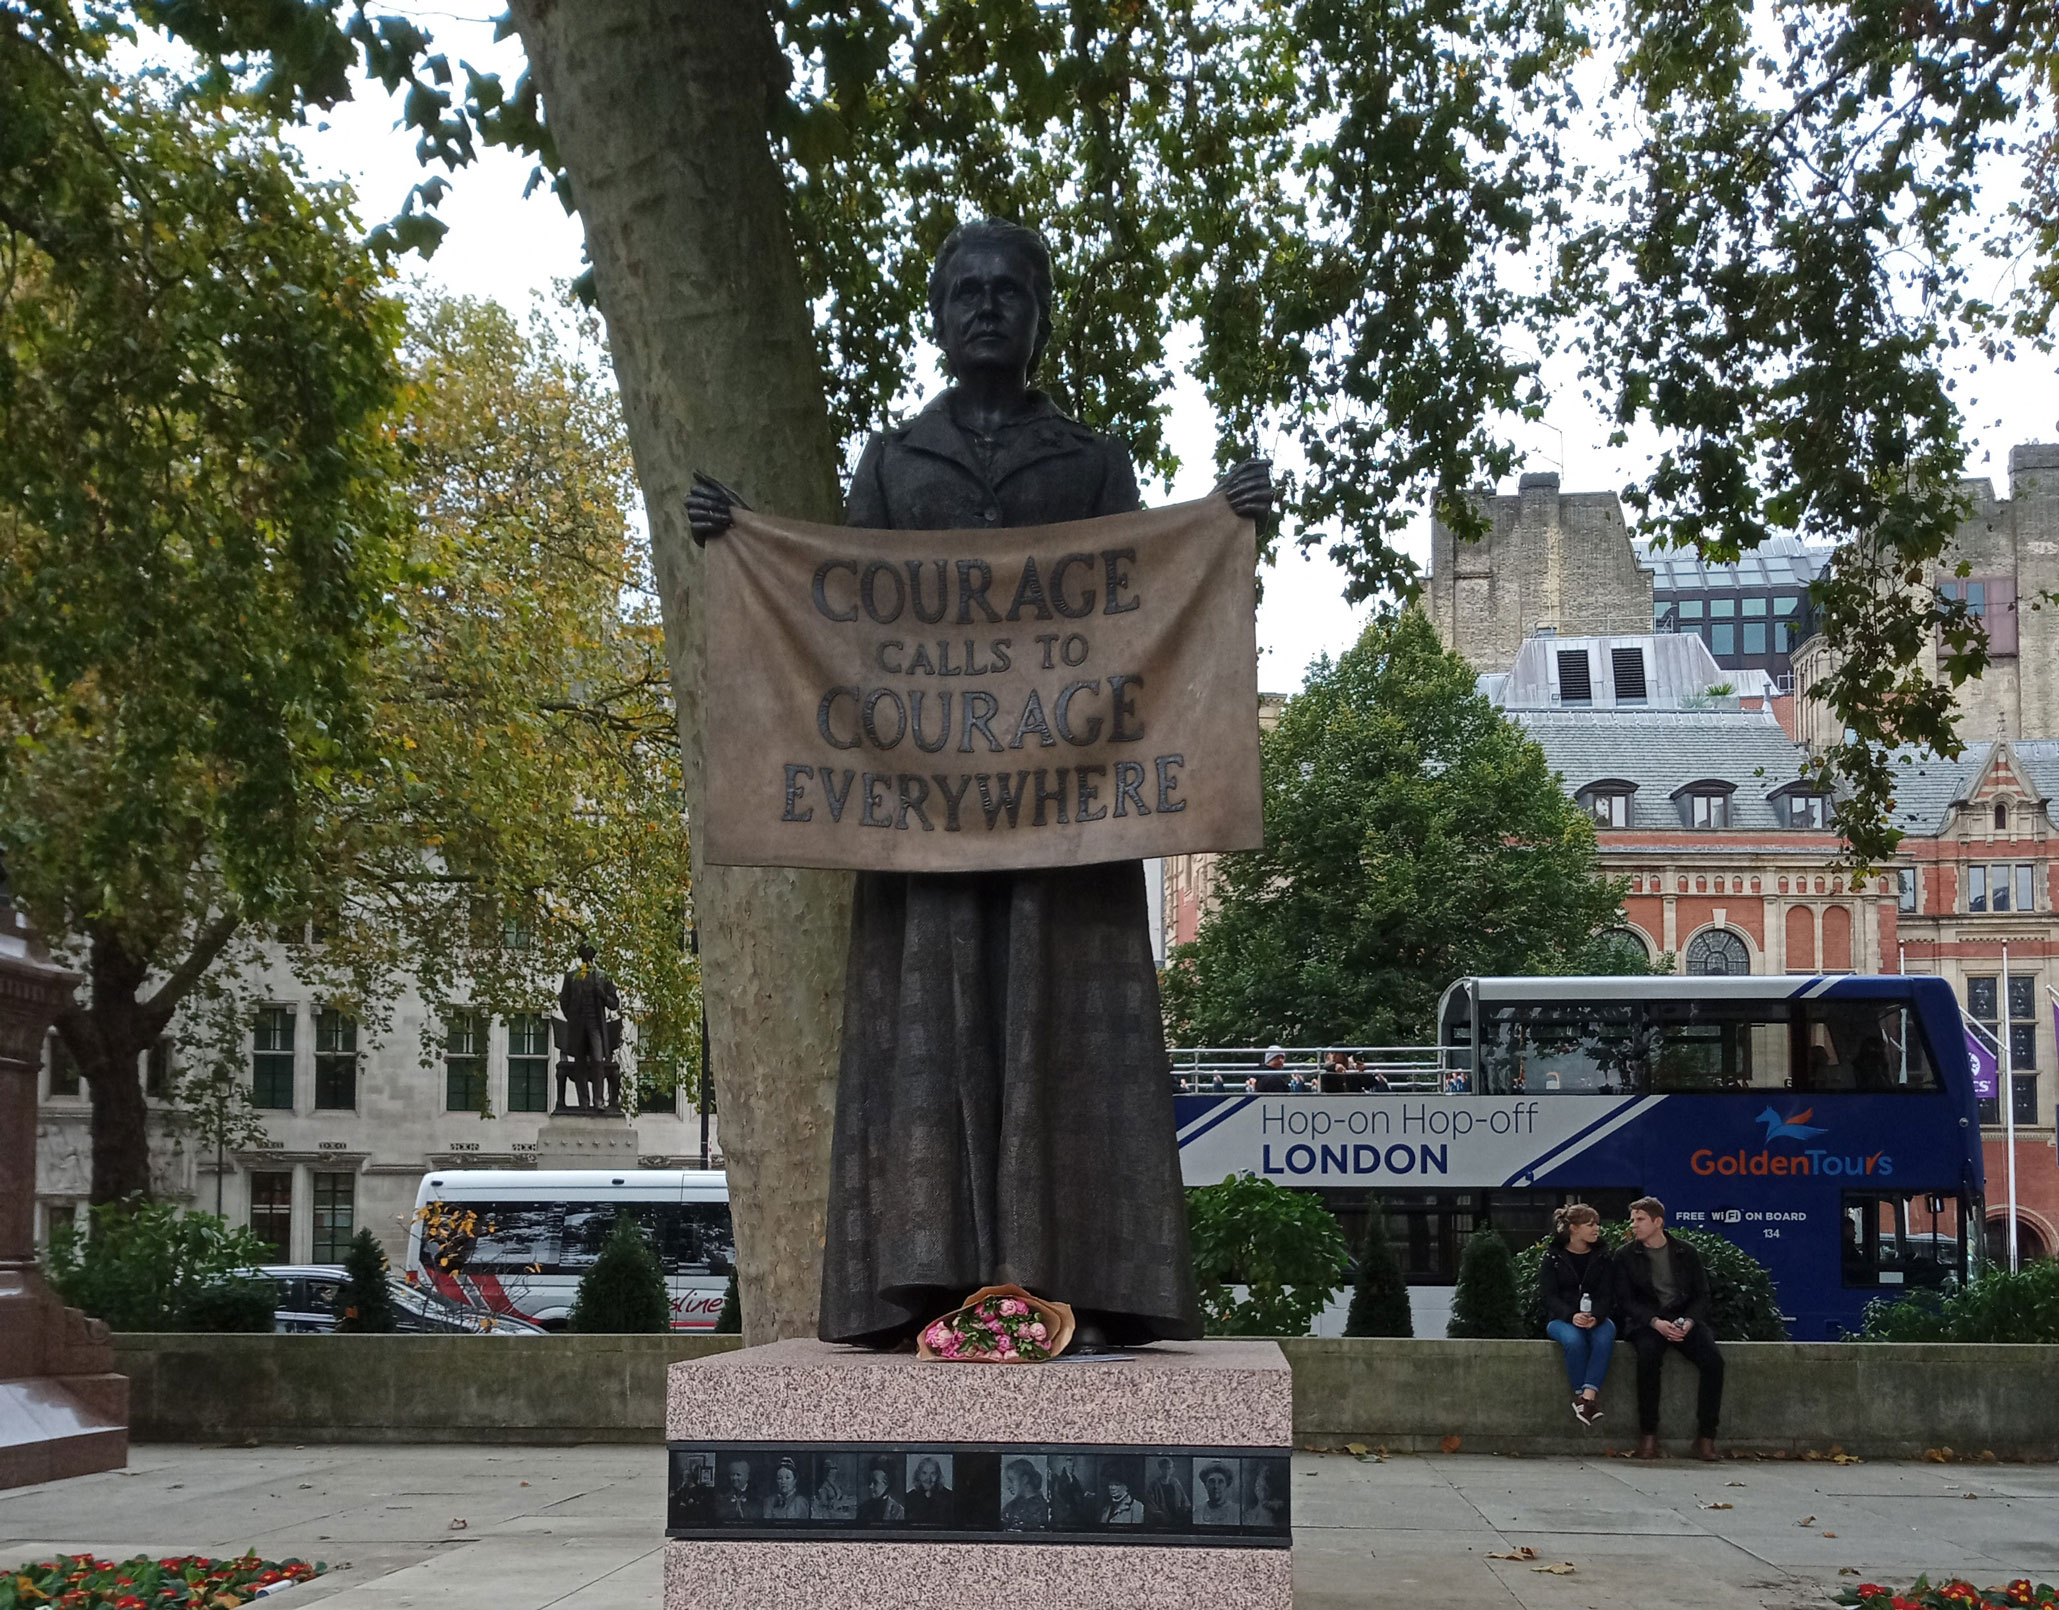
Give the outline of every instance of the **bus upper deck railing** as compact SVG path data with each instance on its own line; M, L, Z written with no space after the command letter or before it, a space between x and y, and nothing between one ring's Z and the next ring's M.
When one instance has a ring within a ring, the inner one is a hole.
M1176 1091L1185 1095L1256 1089L1279 1094L1445 1093L1455 1073L1464 1076L1450 1049L1433 1046L1333 1046L1283 1047L1285 1067L1267 1068L1268 1047L1173 1047L1168 1051ZM1336 1056L1347 1060L1341 1069L1331 1061Z

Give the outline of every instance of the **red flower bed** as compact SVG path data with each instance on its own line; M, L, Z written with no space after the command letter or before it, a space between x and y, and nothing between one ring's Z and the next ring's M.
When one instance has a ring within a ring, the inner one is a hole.
M2002 1587L1977 1588L1969 1583L1957 1580L1934 1586L1925 1578L1920 1578L1904 1593L1877 1584L1865 1583L1840 1595L1840 1602L1867 1610L2059 1610L2059 1591L2048 1584L2034 1584L2023 1578Z
M229 1561L197 1556L158 1559L136 1558L117 1563L82 1555L29 1563L0 1578L0 1610L232 1610L284 1585L309 1580L328 1569L323 1563L265 1561L253 1553Z

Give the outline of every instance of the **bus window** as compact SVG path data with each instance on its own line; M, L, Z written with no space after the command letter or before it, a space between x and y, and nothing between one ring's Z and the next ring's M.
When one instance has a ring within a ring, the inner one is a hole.
M1790 1088L1790 1013L1786 1002L1672 1000L1646 1002L1646 1015L1653 1044L1652 1089L1657 1092L1737 1091Z
M1633 1092L1640 1088L1644 1058L1633 1008L1629 1003L1585 1002L1498 1003L1483 1011L1480 1092L1497 1094L1566 1092L1611 1094Z
M451 1272L497 1273L552 1269L558 1260L558 1211L554 1204L520 1204L436 1202L424 1212L422 1257L425 1266Z
M1909 1009L1899 1003L1857 999L1832 999L1811 1000L1801 1003L1801 1037L1807 1062L1797 1088L1829 1092L1933 1091L1938 1088L1937 1078Z
M1939 1203L1921 1193L1847 1192L1843 1198L1840 1230L1842 1282L1846 1288L1913 1288L1942 1286L1965 1279L1968 1252L1963 1229L1966 1216L1956 1211L1957 1202Z

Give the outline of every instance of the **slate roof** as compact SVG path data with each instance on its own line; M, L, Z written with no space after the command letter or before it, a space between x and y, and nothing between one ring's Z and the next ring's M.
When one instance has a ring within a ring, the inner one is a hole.
M1586 710L1510 710L1506 714L1539 743L1571 795L1602 779L1619 779L1637 785L1630 827L1652 829L1681 827L1675 793L1693 782L1713 780L1732 784L1731 829L1787 832L1767 796L1798 779L1805 752L1766 712Z
M1969 793L1985 769L1995 745L1991 743L1969 743L1957 760L1948 760L1926 751L1907 752L1896 757L1895 807L1892 824L1910 834L1933 835L1942 830L1950 806ZM2044 799L2059 798L2059 739L2015 739L2010 745L2020 768Z
M1602 779L1636 784L1632 829L1671 829L1681 825L1672 795L1692 782L1714 780L1732 783L1731 830L1788 831L1767 796L1799 779L1805 751L1765 712L1512 709L1505 714L1537 740L1571 795ZM1899 756L1893 825L1916 836L1934 836L1944 829L1951 806L1969 793L1985 769L1994 745L1972 743L1956 761L1913 750ZM2059 739L2015 740L2011 746L2019 767L2044 799L2059 799Z

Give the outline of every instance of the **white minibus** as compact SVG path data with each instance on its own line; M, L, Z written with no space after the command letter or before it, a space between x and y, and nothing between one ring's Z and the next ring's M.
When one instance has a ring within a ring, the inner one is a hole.
M736 1253L726 1177L720 1170L448 1170L424 1175L408 1242L406 1278L453 1300L526 1318L552 1330L563 1329L580 1282L619 1215L632 1215L658 1255L667 1279L675 1331L711 1332L719 1317Z

